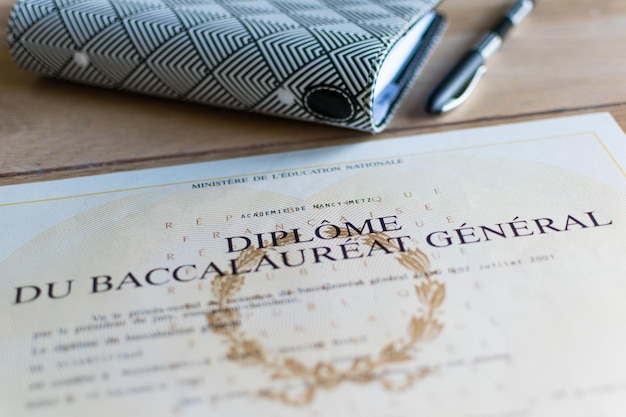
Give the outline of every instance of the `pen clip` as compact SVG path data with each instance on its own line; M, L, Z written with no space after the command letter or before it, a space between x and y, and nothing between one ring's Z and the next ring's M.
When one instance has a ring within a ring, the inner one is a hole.
M444 106L443 104L441 111L445 113L454 109L459 106L470 96L480 80L487 70L487 67L484 65L480 65L475 72L470 80L466 85L461 91L461 94L456 97L451 98Z

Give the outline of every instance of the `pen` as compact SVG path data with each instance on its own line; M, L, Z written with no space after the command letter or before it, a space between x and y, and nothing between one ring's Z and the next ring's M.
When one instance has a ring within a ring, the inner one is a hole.
M431 93L426 103L426 111L433 114L437 114L447 112L461 105L470 95L487 69L485 65L486 60L499 49L505 36L511 28L518 25L535 7L535 0L519 0L507 11L501 21L470 50L462 58L439 83Z

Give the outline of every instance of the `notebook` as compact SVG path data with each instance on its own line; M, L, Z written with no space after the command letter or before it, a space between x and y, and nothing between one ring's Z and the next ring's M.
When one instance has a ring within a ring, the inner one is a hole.
M433 10L440 0L294 0L110 0L63 1L47 0L18 0L11 13L8 26L10 50L14 60L19 67L51 77L110 88L199 103L335 125L379 133L386 127L445 28L445 19Z

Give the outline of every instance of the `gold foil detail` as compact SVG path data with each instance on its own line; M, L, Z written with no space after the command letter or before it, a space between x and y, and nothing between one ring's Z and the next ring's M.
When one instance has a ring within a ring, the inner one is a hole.
M227 308L227 300L237 294L244 285L245 279L244 275L216 276L212 281L212 293L217 299L219 309L206 314L208 324L212 332L223 337L228 347L227 358L243 366L255 366L265 370L273 380L285 380L299 381L303 387L299 392L263 390L258 393L263 397L278 401L291 406L302 406L312 402L317 392L321 390L332 390L344 383L367 384L378 382L388 391L400 391L408 388L434 371L429 368L423 368L416 371L407 371L404 375L404 380L399 382L387 376L385 371L390 365L413 360L420 345L437 337L443 329L443 324L436 319L435 315L441 307L446 296L445 285L430 276L430 262L427 255L417 248L408 248L402 251L398 244L391 242L385 233L379 232L351 238L361 240L365 243L375 240L388 242L399 252L395 256L396 261L405 268L413 273L418 282L414 287L417 304L414 314L408 320L405 337L382 347L379 352L371 357L356 357L349 366L341 370L330 362L321 361L309 366L290 356L279 360L269 358L263 345L258 339L248 337L241 329L241 314L235 309ZM262 249L250 247L241 252L237 260L240 271L256 264L271 248ZM348 237L340 235L336 238Z

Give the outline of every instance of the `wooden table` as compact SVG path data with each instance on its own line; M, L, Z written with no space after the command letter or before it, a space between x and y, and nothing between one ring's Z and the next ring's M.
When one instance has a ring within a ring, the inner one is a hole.
M489 62L489 71L468 103L451 113L440 117L427 116L422 109L426 94L441 75L511 4L511 0L447 0L439 7L450 19L450 26L443 40L386 132L376 136L343 129L155 98L44 79L15 68L7 51L6 26L12 0L0 0L0 185L78 176L98 173L210 160L371 140L408 134L587 112L608 111L626 129L626 0L544 0L539 2L537 9L523 24L512 32L500 51Z

